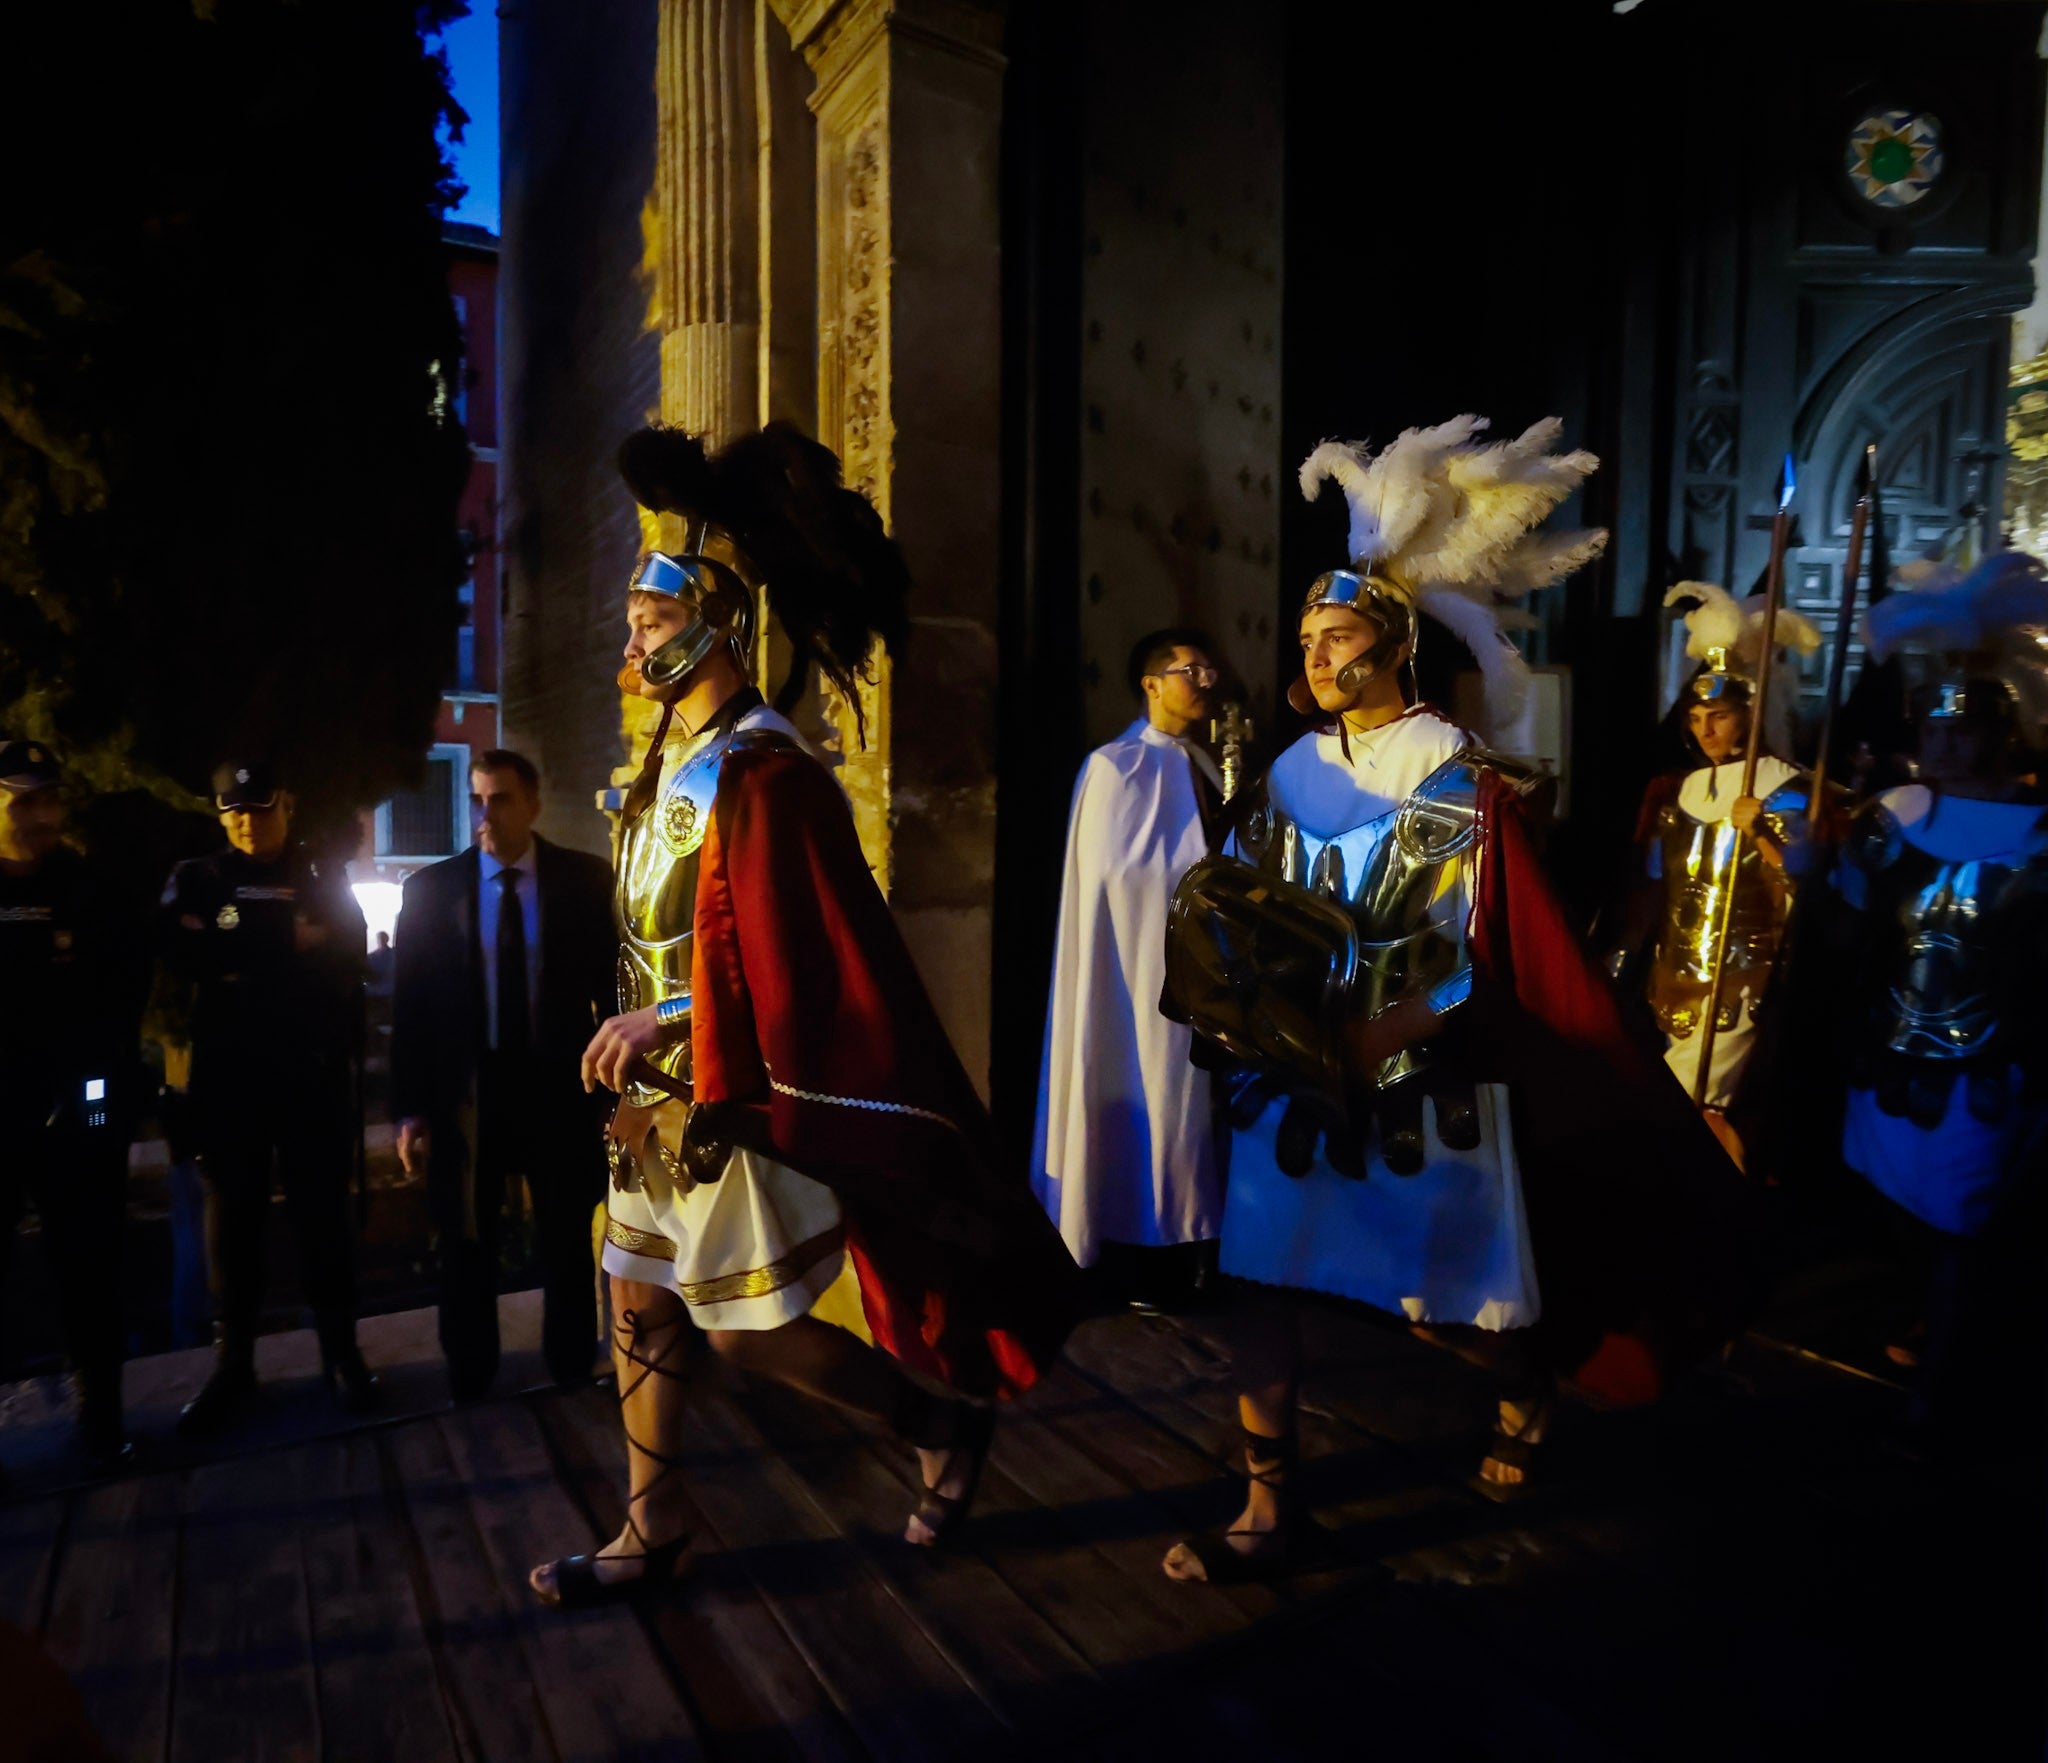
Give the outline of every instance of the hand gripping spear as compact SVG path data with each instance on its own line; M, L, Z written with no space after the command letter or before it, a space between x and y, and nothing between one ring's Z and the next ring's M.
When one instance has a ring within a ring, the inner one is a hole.
M1783 562L1789 535L1789 509L1797 480L1789 452L1783 462L1778 509L1773 523L1762 632L1761 660L1751 714L1739 799L1752 796L1764 734L1769 689L1775 666L1775 628L1782 595ZM1717 1034L1721 990L1738 876L1748 833L1736 829L1713 937L1708 986L1692 1098L1696 1106L1705 1107Z
M1844 570L1834 646L1831 656L1808 811L1809 830L1818 833L1826 799L1833 727L1838 708L1854 621L1856 592L1862 571L1864 546L1874 496L1876 463L1874 443L1866 446L1860 465Z

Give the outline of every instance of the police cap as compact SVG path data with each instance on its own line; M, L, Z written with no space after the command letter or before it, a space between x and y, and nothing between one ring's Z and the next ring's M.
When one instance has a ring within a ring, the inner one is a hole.
M212 781L214 803L217 811L225 812L234 809L261 809L275 805L281 786L276 769L267 762L251 759L229 759L215 768Z
M0 787L18 796L55 787L62 781L55 755L47 747L35 741L17 740L0 745Z

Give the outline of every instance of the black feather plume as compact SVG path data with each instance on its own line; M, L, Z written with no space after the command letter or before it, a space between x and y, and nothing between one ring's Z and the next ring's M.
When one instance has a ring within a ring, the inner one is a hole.
M704 509L712 494L713 474L701 440L678 427L649 426L628 436L618 451L618 468L638 503L656 514Z
M795 653L795 666L776 699L787 710L801 694L809 665L815 663L852 703L861 740L865 733L856 682L869 677L869 655L876 640L899 658L907 642L909 577L900 551L866 498L842 485L839 461L831 451L788 423L776 422L707 456L699 440L678 429L651 427L629 437L620 450L620 470L639 502L655 512L695 512L728 529L753 564Z

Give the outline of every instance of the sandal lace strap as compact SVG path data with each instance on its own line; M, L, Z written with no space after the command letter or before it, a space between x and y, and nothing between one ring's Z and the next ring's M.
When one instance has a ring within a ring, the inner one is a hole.
M682 1311L667 1319L649 1323L636 1309L623 1309L614 1330L614 1345L624 1362L642 1369L630 1381L623 1383L619 1392L623 1419L624 1404L651 1376L679 1380L686 1374L667 1363L684 1337L679 1332L658 1352L651 1356L642 1349L653 1336L677 1327L687 1319ZM636 1451L656 1465L656 1473L640 1492L642 1499L681 1467L682 1457L660 1451L624 1428L630 1457ZM626 1524L645 1552L652 1547L634 1519L629 1501Z

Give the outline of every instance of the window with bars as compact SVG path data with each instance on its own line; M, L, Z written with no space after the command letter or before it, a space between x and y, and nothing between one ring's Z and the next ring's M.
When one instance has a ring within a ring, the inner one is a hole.
M436 858L454 855L467 845L467 784L468 748L460 745L437 745L429 751L424 780L417 790L398 793L379 806L376 813L376 853L379 858Z

